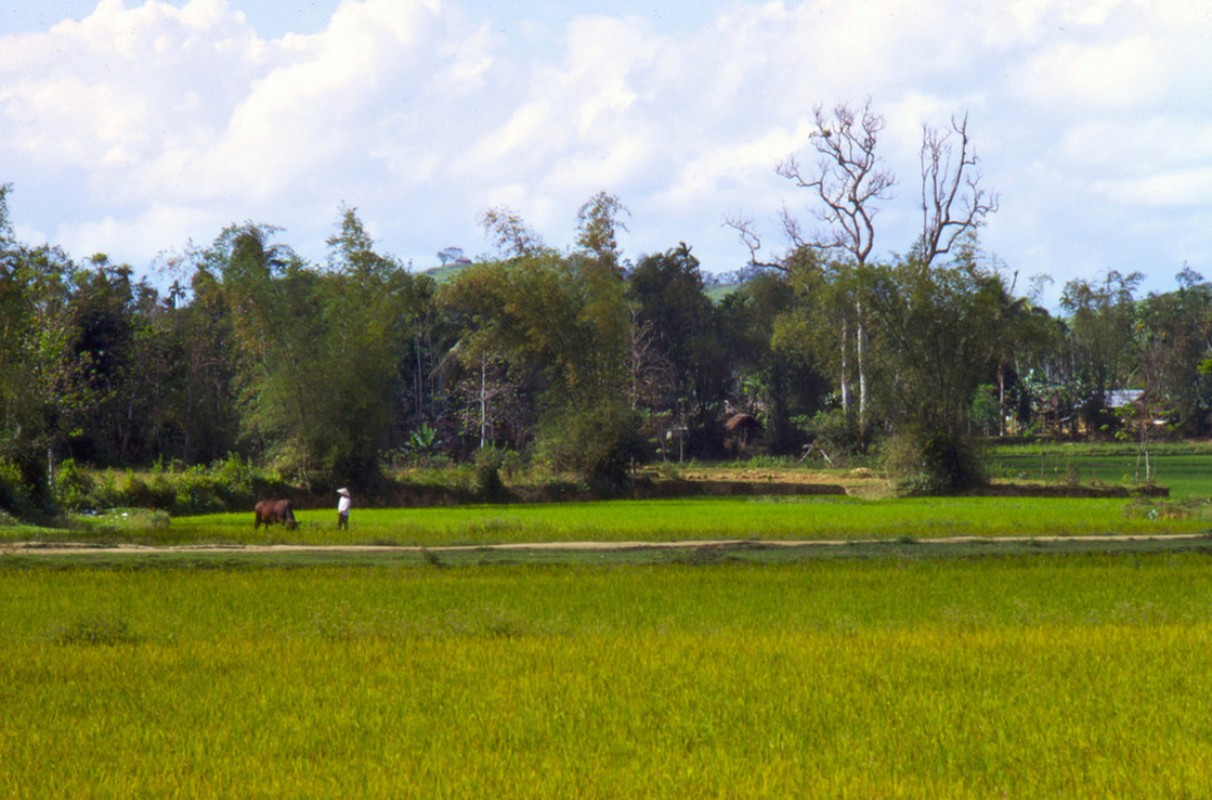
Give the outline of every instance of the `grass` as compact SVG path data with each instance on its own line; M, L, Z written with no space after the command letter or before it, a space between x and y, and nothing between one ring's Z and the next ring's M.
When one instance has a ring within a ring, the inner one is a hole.
M299 528L290 532L280 527L253 529L251 513L174 517L170 525L87 521L82 526L67 530L0 528L0 541L80 541L167 544L229 543L334 545L383 544L427 546L594 541L609 542L709 540L884 540L952 536L1065 536L1087 534L1122 534L1155 535L1202 532L1212 527L1212 506L1200 500L1146 502L1106 499L973 497L864 500L846 497L755 497L396 509L355 509L349 531L339 531L330 511L298 511Z
M1212 789L1212 678L1206 656L1212 637L1210 557L1195 553L1110 557L1094 555L952 561L822 561L780 565L739 564L441 569L429 564L352 569L1 569L0 586L0 796L576 796L580 797L795 796L1206 796Z
M808 480L845 486L852 496L804 496L705 498L612 502L498 505L383 510L356 507L350 532L337 532L332 509L299 512L300 528L292 533L277 527L252 531L251 512L168 517L165 513L126 509L76 517L69 528L48 528L0 523L0 543L17 541L182 544L216 543L395 544L433 547L527 542L724 540L913 539L941 536L1040 536L1118 533L1154 535L1202 532L1212 527L1209 482L1212 471L1212 446L1199 443L1156 444L1152 458L1158 481L1170 487L1170 499L1145 501L1011 497L896 499L879 490L884 484L867 470L803 470L776 460L711 468L694 465L676 470L681 476L762 482ZM1136 464L1135 447L1123 444L1033 444L992 448L987 462L994 479L1013 482L1131 484Z
M1144 464L1135 445L1115 443L1098 444L1049 443L1045 444L992 447L987 461L991 477L1003 480L1040 480L1051 483L1064 483L1073 479L1083 483L1093 483L1133 485L1144 478ZM1190 442L1154 444L1150 449L1150 462L1154 482L1169 488L1174 499L1185 499L1212 496L1212 444Z

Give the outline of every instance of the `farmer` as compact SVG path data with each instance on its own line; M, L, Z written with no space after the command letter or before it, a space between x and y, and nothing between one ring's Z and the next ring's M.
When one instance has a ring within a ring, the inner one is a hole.
M349 514L352 502L350 492L345 488L341 488L336 491L340 497L337 508L338 514L338 528L347 530L349 523Z

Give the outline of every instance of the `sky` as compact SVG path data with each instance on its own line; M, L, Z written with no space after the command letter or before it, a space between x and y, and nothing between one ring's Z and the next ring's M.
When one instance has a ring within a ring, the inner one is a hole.
M573 243L579 206L600 190L617 195L628 210L620 243L630 259L688 243L708 274L736 270L749 256L724 218L747 217L761 233L768 259L786 249L778 216L785 207L809 233L818 228L811 193L778 176L774 167L792 152L814 164L808 136L815 107L869 104L886 119L878 150L899 181L876 218L876 255L907 252L920 229L920 150L923 125L941 129L966 113L982 184L998 194L1000 208L981 232L982 246L1025 291L1036 274L1053 278L1042 299L1053 305L1066 281L1141 271L1146 291L1170 291L1184 266L1212 278L1212 4L1204 0L820 0L769 2L742 0L526 0L0 0L0 183L12 184L9 214L21 242L58 244L79 260L99 252L152 276L193 246L208 246L226 226L247 221L278 226L278 241L321 264L344 207L355 207L378 249L422 269L438 264L437 251L456 245L473 258L492 251L478 221L485 209L508 206L557 248Z

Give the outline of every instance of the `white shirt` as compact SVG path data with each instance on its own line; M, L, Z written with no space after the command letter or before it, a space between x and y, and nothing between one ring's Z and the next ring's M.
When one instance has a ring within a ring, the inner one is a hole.
M351 497L341 496L338 503L338 512L342 514L348 513L351 507Z

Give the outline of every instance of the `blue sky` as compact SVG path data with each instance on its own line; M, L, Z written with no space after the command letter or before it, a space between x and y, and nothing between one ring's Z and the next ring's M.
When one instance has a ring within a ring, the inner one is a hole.
M952 114L967 113L984 183L1000 193L1001 209L982 232L984 248L1018 275L1021 290L1036 273L1053 276L1052 302L1067 279L1097 279L1105 270L1143 271L1150 290L1167 290L1184 264L1212 279L1212 5L1203 0L878 0L642 2L627 0L501 2L458 0L43 0L0 3L0 181L14 185L9 207L20 239L61 244L79 259L100 251L143 272L157 269L193 244L206 245L228 224L250 220L284 227L281 239L319 262L343 204L356 207L381 249L423 268L447 245L477 256L490 248L475 222L483 209L506 204L556 246L570 244L578 206L599 189L617 194L631 211L622 244L631 258L688 242L711 273L739 268L748 254L721 220L739 214L753 218L774 256L783 245L776 216L784 206L813 229L811 197L774 174L775 163L806 146L814 104L870 102L888 120L880 151L900 182L878 216L877 253L907 251L919 226L918 159L922 125L946 126Z

